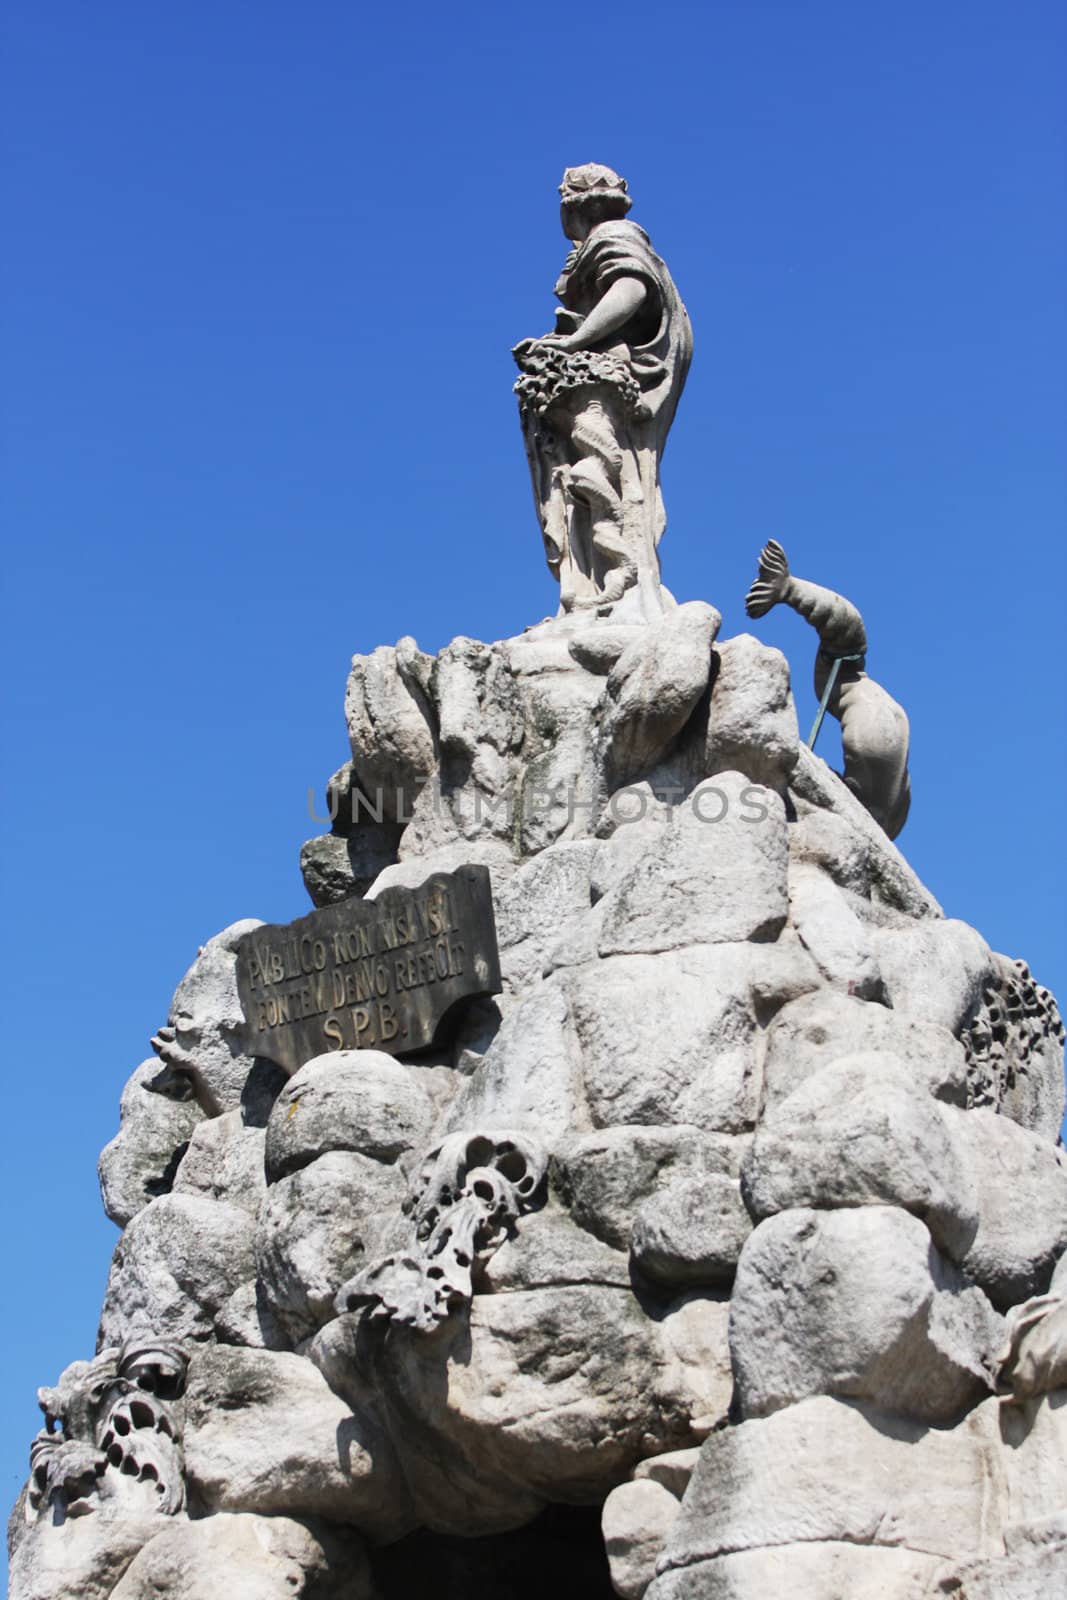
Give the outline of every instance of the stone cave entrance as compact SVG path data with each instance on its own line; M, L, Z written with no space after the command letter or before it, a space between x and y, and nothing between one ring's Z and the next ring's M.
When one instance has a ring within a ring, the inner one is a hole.
M474 1538L418 1531L390 1546L371 1551L372 1570L383 1600L411 1600L414 1595L429 1594L440 1600L545 1600L545 1595L581 1595L583 1600L615 1600L601 1532L600 1507L551 1506L529 1525L511 1532Z

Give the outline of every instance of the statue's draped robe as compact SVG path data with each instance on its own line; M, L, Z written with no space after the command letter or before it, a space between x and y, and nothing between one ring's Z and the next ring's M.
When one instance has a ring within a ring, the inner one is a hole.
M642 443L662 453L693 354L689 316L663 260L656 254L645 231L637 224L623 219L597 225L583 244L570 254L554 291L566 309L584 318L620 278L638 279L647 290L646 299L635 316L595 348L624 360L641 391L649 425Z
M647 291L642 304L626 323L596 344L565 359L575 374L541 415L524 412L528 455L550 569L560 578L563 605L596 603L610 566L626 569L625 584L639 586L648 615L660 611L658 544L665 526L659 462L691 360L692 336L688 315L667 269L642 228L624 219L601 222L569 256L555 289L574 327L580 324L618 279L637 279ZM597 473L604 472L613 509L596 504ZM569 480L558 475L560 465L571 472Z

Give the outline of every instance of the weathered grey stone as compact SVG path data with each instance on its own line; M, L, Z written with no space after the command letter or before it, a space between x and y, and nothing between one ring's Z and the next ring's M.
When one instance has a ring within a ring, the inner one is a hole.
M988 1427L995 1440L997 1472L991 1475L998 1488L996 1513L1003 1531L1005 1549L1011 1551L1031 1541L1039 1543L1047 1533L1058 1539L1067 1506L1067 1392L1062 1388L1020 1405L998 1400L986 1402L979 1410L988 1413ZM979 1549L971 1554L992 1554L989 1550Z
M250 1513L222 1514L173 1526L157 1536L141 1550L113 1592L112 1600L216 1600L221 1592L230 1600L297 1600L301 1595L325 1600L375 1600L376 1594L363 1544L355 1534L313 1527L284 1516L260 1517Z
M601 1285L629 1289L631 1281L628 1256L579 1227L564 1211L553 1205L519 1218L511 1236L492 1255L483 1269L482 1286L484 1292L500 1293L572 1285Z
M699 1446L683 1450L671 1452L647 1458L638 1464L634 1472L634 1479L650 1478L666 1488L680 1501L684 1495L700 1455Z
M819 1398L716 1433L705 1442L688 1492L659 1562L660 1576L647 1592L651 1600L721 1599L798 1593L824 1600L861 1596L868 1600L934 1600L934 1596L972 1594L960 1582L975 1582L975 1600L1016 1600L1014 1555L1056 1549L1062 1541L1067 1465L1064 1449L1067 1407L1046 1403L1022 1409L987 1400L950 1431L929 1428L868 1407ZM1018 1600L1059 1593L1055 1586L1042 1591L1023 1588Z
M622 1484L609 1494L602 1510L602 1530L614 1591L624 1600L640 1600L655 1575L656 1560L679 1513L679 1500L659 1483L648 1477Z
M142 1546L160 1530L159 1518L108 1520L92 1515L41 1525L13 1549L9 1572L9 1600L110 1600L120 1579Z
M943 913L880 828L838 779L824 769L824 780L837 782L837 793L817 791L820 799L840 800L840 810L812 803L795 793L796 816L789 829L790 865L815 867L843 891L861 922L899 927L912 919L941 919ZM805 745L798 769L800 787L807 790L815 758Z
M691 944L774 938L783 927L787 916L787 847L785 818L781 798L737 773L725 773L697 787L677 814L677 819L609 896L600 944L601 955L672 950Z
M151 1041L165 1067L181 1082L189 1082L204 1112L212 1117L239 1107L244 1087L255 1061L245 1052L244 1023L237 987L235 947L240 938L263 924L255 919L245 919L227 927L201 947L197 957L173 995L167 1024Z
M585 1103L594 1125L684 1122L719 1131L739 1132L754 1126L760 1103L760 1018L819 982L814 967L797 943L784 940L773 944L713 944L652 956L619 956L561 973L580 1050Z
M998 1439L995 1411L984 1405L949 1432L874 1409L818 1396L767 1416L716 1432L706 1442L660 1563L661 1575L649 1592L650 1600L687 1594L730 1595L731 1588L691 1588L667 1578L731 1553L813 1546L812 1557L823 1543L913 1551L940 1559L999 1553L1001 1532L989 1513L990 1484L996 1482Z
M252 1278L239 1285L214 1318L218 1342L256 1349L285 1350L290 1348L291 1340L274 1315L261 1284Z
M202 1341L212 1336L215 1319L238 1287L254 1277L253 1222L247 1210L192 1194L169 1194L155 1200L132 1220L115 1249L101 1318L99 1339L101 1346L119 1345L137 1329L176 1341Z
M1046 1290L1054 1264L1067 1247L1067 1165L1062 1149L989 1110L961 1111L947 1106L944 1110L979 1199L978 1231L963 1261L964 1269L1002 1309Z
M644 630L642 624L620 625L598 617L586 619L586 626L580 626L584 614L576 614L573 620L579 627L566 638L566 647L571 658L589 672L598 676L607 676L625 650Z
M1045 1545L1025 1548L997 1560L969 1563L939 1574L939 1580L929 1593L931 1597L945 1595L955 1600L1048 1600L1067 1591L1067 1536Z
M122 1228L157 1195L169 1192L177 1165L194 1130L205 1114L192 1096L177 1098L152 1086L169 1076L154 1055L138 1067L123 1090L120 1105L121 1129L100 1154L98 1171L104 1210Z
M634 1219L643 1202L670 1185L700 1183L707 1174L735 1179L746 1141L703 1132L697 1128L677 1125L668 1127L620 1126L559 1142L550 1164L550 1182L577 1224L619 1251L629 1249Z
M864 882L844 885L857 888L877 907L900 912L909 917L939 920L943 915L941 907L890 839L836 772L802 742L789 783L789 789L799 820L804 820L812 810L833 813L854 837L864 865ZM855 861L852 847L847 852L835 846L832 855L839 861Z
M345 714L352 751L352 764L359 787L381 816L390 820L407 817L424 782L437 763L430 707L420 682L427 663L411 638L404 638L395 648L382 646L368 656L354 655L345 695Z
M597 793L597 781L591 722L588 715L564 721L561 727L555 727L556 708L552 707L547 716L533 717L535 726L527 735L528 758L515 788L515 806L520 852L527 857L562 839L587 835ZM536 731L538 725L548 725L544 734ZM593 680L586 680L586 691ZM576 674L580 681L586 675Z
M965 1260L978 1228L979 1196L971 1169L963 1160L953 1131L958 1117L947 1124L940 1105L912 1082L908 1073L892 1055L871 1052L848 1055L815 1073L764 1115L742 1168L742 1190L752 1215L758 1219L800 1207L823 1208L882 1204L902 1207L925 1222L937 1246L957 1263Z
M438 1111L432 1091L440 1081L441 1069L420 1069L373 1050L335 1051L311 1060L290 1079L278 1099L267 1126L265 1159L268 1182L272 1183L317 1159L328 1151L349 1150L389 1163L408 1150L426 1143Z
M650 779L644 779L620 789L610 796L598 820L596 832L602 844L594 860L591 877L591 888L594 900L599 900L619 885L651 848L662 843L662 830L674 825L676 808L685 795L684 785L671 788L670 798L663 798Z
M648 1318L630 1291L588 1285L476 1296L471 1306L469 1338L456 1345L444 1389L439 1375L440 1355L410 1339L394 1343L385 1353L400 1393L419 1395L419 1412L434 1434L454 1445L466 1462L508 1484L523 1485L546 1500L599 1497L624 1478L642 1456L694 1444L726 1416L731 1391L724 1300L694 1295L674 1303L658 1321Z
M939 1257L923 1224L903 1210L876 1205L835 1211L792 1210L757 1226L741 1254L731 1302L730 1337L739 1403L744 1417L763 1416L815 1393L860 1399L940 1427L954 1422L991 1390L993 1361L1001 1336L1000 1321L978 1289Z
M309 1336L334 1315L333 1301L342 1283L376 1255L383 1224L380 1214L399 1210L407 1188L401 1170L348 1150L330 1151L271 1186L261 1212L256 1237L256 1257L259 1282L267 1304L294 1345Z
M677 607L651 623L623 652L607 677L601 725L602 756L608 792L628 783L655 765L682 729L707 686L711 662L711 646L721 624L721 615L712 607L698 600Z
M814 866L830 877L833 882L860 900L870 899L874 882L871 867L872 845L869 814L864 818L869 826L862 828L855 826L856 819L837 811L815 807L801 801L789 830L790 864Z
M742 1201L739 1182L719 1173L693 1172L656 1190L636 1211L631 1233L631 1251L636 1268L654 1284L679 1285L729 1283L733 1278L739 1256L753 1225Z
M516 865L514 853L505 843L494 839L480 839L472 842L455 839L426 853L402 854L399 861L383 869L366 893L366 898L375 899L386 889L394 887L418 888L432 873L451 872L464 865L484 865L489 869L492 889L495 896L503 882L514 872Z
M548 1140L576 1126L589 1125L582 1103L580 1056L565 989L559 976L540 985L507 1015L480 1063L461 1086L446 1116L444 1126L449 1132L471 1127L501 1125L528 1131Z
M347 1404L332 1392L314 1364L294 1354L209 1345L193 1357L187 1379L185 1449L189 1486L209 1511L251 1511L262 1515L313 1516L362 1528L375 1537L394 1537L409 1525L406 1498L386 1441L365 1417L353 1416Z
M423 857L466 841L468 845L497 843L507 851L512 847L524 769L532 752L527 752L522 767L514 759L525 738L523 709L510 664L508 642L490 645L466 638L457 638L436 658L428 681L437 725L437 765L426 769L426 782L405 815L410 819L399 844L400 861ZM577 680L587 675L575 671L572 675ZM591 679L589 693L596 694Z
M523 726L521 708L505 646L488 644L461 636L456 638L440 652L433 666L433 691L439 710L439 741L445 757L474 760L481 745L487 745L501 755L518 748L522 744Z
M843 891L817 867L792 861L789 872L789 913L791 923L829 985L840 992L868 1000L878 1000L883 997L884 985L869 933L850 906Z
M731 770L741 772L754 782L782 792L798 759L799 737L788 664L781 652L765 646L751 634L743 634L717 643L712 656L713 671L703 770L708 776Z
M174 1194L194 1194L235 1205L255 1215L266 1192L264 1165L265 1132L262 1128L245 1126L241 1111L237 1110L200 1123L195 1129L175 1174L173 1189Z
M690 1122L734 1132L754 1122L759 1099L757 1023L746 980L751 964L747 947L721 946L662 956L618 957L576 970L565 982L580 1050L585 1097L593 1124Z
M897 1010L949 1029L958 1036L962 1027L974 1016L981 1002L983 989L994 973L994 960L987 944L973 928L957 920L941 921L928 920L911 927L872 928L871 937L891 1005Z
M704 1445L692 1490L671 1533L650 1600L765 1596L796 1592L823 1600L860 1596L867 1600L931 1600L943 1594L985 1600L1034 1600L1058 1593L1067 1456L1063 1453L1065 1407L1045 1404L1024 1410L987 1401L950 1432L929 1430L884 1413L820 1398L716 1435ZM1047 1587L1031 1587L1040 1572Z
M379 827L372 823L356 827L346 837L336 833L327 833L307 840L300 850L300 867L306 890L315 907L320 908L353 896L362 896L383 870L395 862L399 835L399 825Z
M777 1106L815 1072L843 1056L870 1051L892 1055L913 1082L916 1091L926 1090L939 1099L962 1105L967 1095L966 1062L963 1048L948 1029L885 1007L822 987L790 1001L774 1017L766 1033L763 1082L765 1111Z
M504 988L515 994L540 979L549 951L558 943L565 930L591 911L591 871L602 846L593 839L560 842L545 849L494 890L494 909Z
M997 1392L1011 1394L1017 1402L1040 1396L1067 1385L1067 1254L1057 1262L1047 1294L1033 1297L1011 1308L1006 1317L1004 1345L998 1355Z
M723 1554L714 1559L664 1573L646 1592L650 1600L767 1600L773 1596L803 1596L803 1600L914 1600L932 1600L930 1586L942 1568L938 1558L911 1550L821 1540L786 1544Z

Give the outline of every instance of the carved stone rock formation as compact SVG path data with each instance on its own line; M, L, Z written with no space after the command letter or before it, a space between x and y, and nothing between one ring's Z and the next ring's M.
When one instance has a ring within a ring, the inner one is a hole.
M1062 1026L1048 991L938 906L854 792L799 742L785 659L748 636L720 641L713 608L669 603L653 621L620 621L582 608L490 646L460 639L430 659L408 642L355 664L347 703L354 757L330 791L361 794L361 850L381 864L368 896L476 861L491 878L503 992L467 1003L441 1044L414 1057L351 1049L309 1060L293 1077L243 1051L232 950L247 922L210 941L179 989L157 1063L138 1067L122 1099L122 1129L101 1160L102 1191L123 1231L111 1269L97 1361L70 1369L46 1408L64 1429L39 1439L14 1531L13 1600L199 1593L215 1568L280 1595L297 1574L309 1593L390 1600L454 1563L456 1600L493 1549L518 1593L561 1555L522 1529L579 1527L586 1542L566 1557L597 1594L675 1596L876 1594L883 1600L998 1594L997 1583L1055 1582L1065 1559L1055 1520L1067 1505L1062 1267L1067 1240L1067 1167L1056 1140L1064 1105ZM179 1340L191 1354L186 1393L162 1392L160 1358L130 1367L132 1345ZM378 785L401 797L376 820L365 809Z

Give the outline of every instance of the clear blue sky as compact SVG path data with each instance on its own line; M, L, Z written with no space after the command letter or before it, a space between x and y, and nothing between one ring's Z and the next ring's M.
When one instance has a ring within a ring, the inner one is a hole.
M692 312L697 354L666 458L665 578L679 597L712 600L736 633L758 546L774 534L805 574L844 589L866 613L872 666L912 715L914 808L901 845L944 904L1067 996L1063 935L1065 396L1064 12L1053 0L658 4L556 9L501 4L137 3L10 0L3 35L4 778L5 1338L1 1490L12 1500L24 1474L38 1386L91 1348L115 1231L98 1205L95 1156L117 1126L118 1097L199 943L238 916L287 919L306 910L297 853L310 832L305 798L347 755L341 703L349 655L412 632L431 651L456 634L500 638L554 610L514 410L510 345L551 325L551 287L563 256L554 192L564 165L594 159L619 167ZM760 632L791 655L804 726L811 716L811 636L796 617L774 615Z

